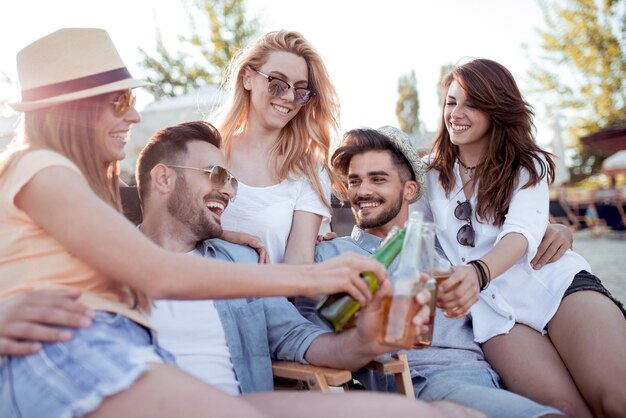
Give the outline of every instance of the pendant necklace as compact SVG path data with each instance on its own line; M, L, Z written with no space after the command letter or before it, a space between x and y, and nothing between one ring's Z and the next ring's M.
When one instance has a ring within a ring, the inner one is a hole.
M458 160L460 165L463 167L464 171L464 172L470 179L474 176L476 168L476 166L466 166L457 156L457 160Z

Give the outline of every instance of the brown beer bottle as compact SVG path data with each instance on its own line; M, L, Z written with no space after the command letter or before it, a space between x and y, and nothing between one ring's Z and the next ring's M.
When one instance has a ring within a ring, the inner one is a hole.
M318 316L331 325L336 332L342 331L362 306L347 293L339 293L328 296L321 300L316 309ZM387 238L372 256L387 268L390 265L402 248L406 231L406 227L402 227L392 236ZM378 288L378 281L376 276L370 272L363 272L360 277L368 284L369 289L373 294Z

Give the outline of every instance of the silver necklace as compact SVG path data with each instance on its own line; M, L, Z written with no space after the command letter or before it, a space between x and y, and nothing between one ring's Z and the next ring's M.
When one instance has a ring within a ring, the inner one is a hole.
M474 176L476 168L476 166L467 166L457 157L458 160L460 165L463 167L464 171L464 172L470 179Z

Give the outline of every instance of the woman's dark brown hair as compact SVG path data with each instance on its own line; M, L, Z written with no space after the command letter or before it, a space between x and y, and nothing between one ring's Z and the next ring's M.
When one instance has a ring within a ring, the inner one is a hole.
M537 185L546 175L549 183L553 183L555 166L550 153L544 151L535 143L534 136L533 112L529 104L524 100L512 75L506 68L494 61L485 59L476 59L453 69L442 81L442 116L445 107L447 91L453 81L457 81L464 90L475 108L485 112L490 120L490 127L487 133L488 141L485 154L475 170L474 180L477 196L476 214L478 218L501 226L504 222L514 191L518 183L522 168L528 172L529 180L521 187L525 188ZM452 143L443 116L433 146L433 160L428 169L440 170L440 183L448 197L455 185L455 176L453 171L458 154L458 147Z

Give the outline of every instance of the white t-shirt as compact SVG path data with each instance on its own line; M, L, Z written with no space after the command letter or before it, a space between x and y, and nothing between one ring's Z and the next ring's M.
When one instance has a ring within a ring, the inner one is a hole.
M500 227L477 220L475 210L477 202L475 193L470 200L472 208L472 225L475 230L475 247L459 245L456 238L458 230L467 222L457 220L454 211L458 203L466 200L462 190L458 162L454 166L455 186L448 199L439 183L439 172L435 170L427 171L426 190L421 199L411 205L411 209L423 211L426 220L434 220L438 239L446 255L454 265L464 265L485 255L508 233L518 233L524 235L528 242L527 253L515 264L499 276L492 279L490 286L481 292L479 301L471 307L475 340L481 343L499 334L507 333L516 322L525 324L541 332L560 306L561 300L576 273L582 270L591 271L591 267L583 257L569 249L559 261L548 264L536 271L530 265L548 225L549 195L548 185L545 179L533 187L521 188L528 181L528 171L522 170L518 185L514 192L504 224Z
M222 324L214 304L212 300L157 300L153 309L151 320L154 329L158 330L159 344L173 354L180 368L200 379L232 395L240 395L240 388L235 373ZM188 254L202 256L197 249Z
M324 204L307 178L299 178L292 180L285 180L275 185L264 187L252 187L240 182L237 195L235 201L230 203L221 218L222 229L239 232L243 232L257 236L263 241L272 263L282 263L288 238L291 229L294 211L305 211L320 215L324 218L324 222L330 222L331 212ZM331 192L330 178L326 171L322 170L319 175L325 195L329 203Z

